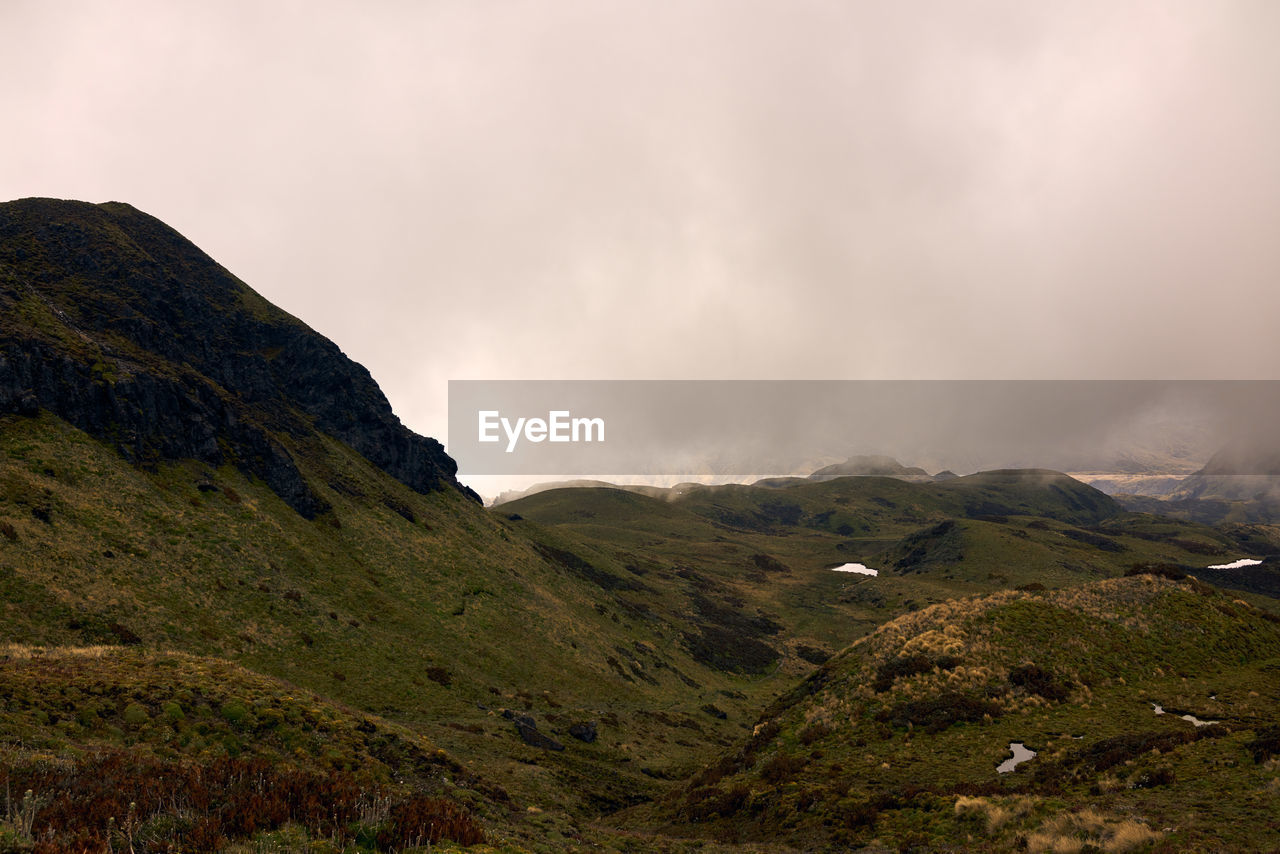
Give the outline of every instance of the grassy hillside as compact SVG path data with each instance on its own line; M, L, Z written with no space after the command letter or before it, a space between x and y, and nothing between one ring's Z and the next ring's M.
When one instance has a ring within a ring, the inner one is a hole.
M1212 529L1119 513L1085 527L1045 515L965 517L978 500L985 510L1003 486L914 485L891 480L846 479L779 489L728 487L696 490L673 502L610 489L548 491L487 513L455 490L422 495L384 474L337 440L323 439L323 454L299 454L303 472L330 509L310 521L287 507L275 492L235 468L178 462L139 469L96 440L47 414L0 422L0 593L4 642L55 647L122 644L154 656L173 650L225 660L397 725L440 748L475 781L468 805L491 836L522 845L619 844L616 836L591 836L590 820L664 794L748 735L761 710L832 655L894 616L971 592L1037 584L1053 587L1121 573L1130 563L1207 561L1233 548L1234 539ZM1084 521L1097 509L1013 484L1003 506ZM236 741L202 735L192 761L235 752ZM843 575L825 566L858 559L883 568L878 578ZM564 750L524 741L514 718L523 715ZM52 719L46 737L55 754L81 749ZM365 760L355 745L337 745L338 764L358 768ZM167 697L144 693L136 698L154 716ZM595 742L573 737L575 724L595 729ZM109 727L93 736L132 747ZM278 749L269 739L247 753L266 756ZM19 728L5 728L6 743L25 742Z
M1039 593L1007 592L951 601L891 621L841 654L765 714L738 752L707 769L657 813L675 826L725 838L775 839L822 851L877 844L933 850L1068 850L1259 851L1280 846L1280 713L1280 620L1189 579L1178 581L1144 575ZM1038 753L1009 774L996 771L1015 741ZM1181 714L1216 723L1196 727Z
M10 798L7 827L0 823L0 846L8 831L10 850L20 850L19 839L42 840L42 850L95 850L113 845L125 850L168 850L171 844L192 851L282 837L316 841L316 850L336 851L362 843L381 848L447 840L467 845L485 840L472 808L490 814L500 808L502 791L473 778L458 762L409 729L329 702L312 692L247 671L223 660L115 647L45 648L12 645L0 648L0 730L7 738L0 750L0 781Z
M655 838L643 815L619 835L593 820L684 788L690 775L739 754L765 709L813 671L828 675L854 653L821 663L891 619L917 620L976 590L1033 603L1063 594L1012 592L1011 587L1071 585L1123 573L1131 563L1204 563L1232 550L1239 539L1209 528L1119 512L1081 527L1097 511L1056 493L978 481L977 489L860 478L781 488L717 487L669 501L611 489L553 490L486 512L454 490L423 495L388 477L341 443L324 439L324 455L300 455L306 476L331 509L311 521L290 510L272 490L234 468L186 462L137 469L101 443L47 414L0 422L0 594L3 640L27 647L127 646L87 671L63 667L21 671L44 679L49 702L7 700L0 732L23 774L48 756L69 768L102 751L125 750L129 763L197 763L289 757L302 774L352 773L373 788L404 779L416 797L444 796L469 812L488 838L521 850L666 848L710 815L680 806L658 816L673 825ZM400 765L371 753L367 738L316 737L317 719L290 728L289 695L332 709L348 734L364 720L439 762L451 784L439 790L430 775L406 779ZM728 825L747 845L760 833L772 851L791 839L766 818ZM774 803L746 781L757 763L691 790L752 791L755 805ZM902 746L889 737L859 746L875 767L902 761ZM824 568L849 559L881 565L880 577L847 576ZM1217 712L1162 687L1149 695L1169 708ZM515 718L524 716L563 750L523 739ZM963 514L997 499L1033 515ZM241 730L221 710L238 697L253 725ZM1214 614L1249 622L1254 611L1222 599ZM191 726L172 726L165 704L189 694L196 706L177 700ZM792 779L777 768L759 779L780 793ZM123 717L134 703L147 717L136 730ZM188 674L174 683L137 675L147 671ZM1182 675L1203 678L1204 661L1190 660ZM296 822L272 833L317 834ZM1080 616L1070 629L1087 637L1091 624ZM969 825L949 823L935 833L969 832ZM880 798L881 788L837 799ZM1254 675L1252 659L1232 679ZM889 792L903 780L881 776Z
M562 840L581 832L584 820L652 797L740 738L761 706L793 683L796 671L748 673L706 665L681 644L684 613L660 621L643 611L646 597L678 601L697 584L676 574L641 577L597 558L588 548L548 535L530 541L515 522L491 515L454 490L422 495L393 480L339 442L326 440L324 457L306 456L303 470L332 509L311 521L290 510L273 491L228 465L217 470L190 461L137 469L101 443L47 414L0 420L0 641L32 646L125 645L152 653L174 650L233 662L318 695L408 727L444 749L472 774L511 799L494 813L516 838ZM527 714L562 750L526 743L513 717ZM588 724L598 736L590 743L571 735L575 724ZM20 732L2 729L7 744L24 739ZM722 607L712 619L734 619Z
M815 661L813 651L836 651L893 616L959 595L1032 585L1052 588L1121 575L1135 565L1164 564L1198 567L1249 551L1236 536L1204 526L1125 512L1108 497L1061 474L1031 471L986 473L933 484L914 484L888 478L858 477L816 482L800 480L781 488L737 485L686 488L660 499L621 490L595 488L550 490L501 505L493 511L532 539L556 536L622 577L652 571L685 576L745 614L766 617L783 627L771 638L755 638L771 645L783 667ZM644 607L675 619L687 603L640 598ZM855 561L879 570L876 578L830 572L829 567Z
M404 429L368 372L299 321L270 305L165 224L130 207L37 199L0 204L0 769L6 788L0 851L383 851L470 844L515 851L781 851L884 841L900 846L1071 846L1072 827L1104 849L1128 841L1208 846L1215 821L1255 817L1272 804L1275 627L1263 614L1198 582L1118 578L1137 566L1180 578L1179 570L1280 550L1280 534L1257 524L1218 528L1127 512L1105 495L1054 471L1003 471L922 484L874 476L666 490L551 489L484 511L439 443ZM1034 772L991 781L992 752L1019 735L1042 751ZM1275 608L1275 561L1225 577L1249 601ZM1203 790L1186 782L1211 769L1232 788L1230 807L1202 806ZM1147 701L1222 719L1211 729L1144 714ZM1221 836L1230 847L1268 838L1258 823ZM852 561L880 570L875 578L830 571Z

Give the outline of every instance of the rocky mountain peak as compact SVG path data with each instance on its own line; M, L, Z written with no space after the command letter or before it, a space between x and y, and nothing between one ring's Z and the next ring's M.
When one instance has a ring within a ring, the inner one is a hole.
M295 458L319 432L345 442L381 469L421 493L452 487L476 497L456 480L456 464L436 440L419 436L402 425L368 371L302 322L269 303L175 230L127 204L26 199L0 204L0 413L33 414L43 408L113 445L134 462L192 458L214 465L230 463L262 479L300 514L311 517L327 509L300 472Z

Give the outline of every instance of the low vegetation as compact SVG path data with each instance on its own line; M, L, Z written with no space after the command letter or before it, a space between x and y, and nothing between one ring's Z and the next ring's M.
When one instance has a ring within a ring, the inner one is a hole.
M432 850L741 852L836 851L1247 851L1280 849L1279 530L1244 516L1219 527L1127 511L1105 495L1054 471L994 471L927 484L864 476L669 489L553 488L487 512L461 484L439 443L407 433L365 371L297 320L274 308L172 230L128 206L30 200L0 209L0 852L288 851L353 852ZM1019 741L1036 754L1008 774L996 769ZM1269 562L1226 572L1204 567L1244 553ZM855 561L880 572L873 577L828 570Z

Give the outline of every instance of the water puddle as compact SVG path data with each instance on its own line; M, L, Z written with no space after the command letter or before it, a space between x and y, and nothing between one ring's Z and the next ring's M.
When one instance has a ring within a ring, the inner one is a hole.
M1012 753L1012 757L1006 760L997 767L997 772L1002 774L1012 772L1018 764L1029 760L1035 757L1038 753L1027 748L1023 743L1017 742L1010 742L1009 749Z
M1260 565L1264 562L1262 560L1243 558L1230 563L1217 565L1210 565L1206 569L1235 569L1250 566Z
M1190 714L1179 715L1180 719L1190 722L1196 727L1209 726L1220 722L1217 721L1203 721ZM1151 703L1154 709L1155 715L1162 715L1167 714L1161 705L1155 703Z
M878 570L867 567L860 563L846 563L839 566L831 567L832 571L855 573L872 576L878 576Z

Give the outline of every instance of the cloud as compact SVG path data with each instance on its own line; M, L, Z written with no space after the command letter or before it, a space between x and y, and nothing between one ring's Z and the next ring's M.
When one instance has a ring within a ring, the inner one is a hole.
M0 159L0 194L128 200L178 228L263 294L317 328L370 368L408 424L436 436L444 432L445 382L452 378L855 378L1272 377L1280 352L1272 326L1280 261L1272 246L1280 217L1280 63L1266 36L1280 23L1274 3L777 2L706 0L679 4L586 1L165 4L161 1L8 3L0 10L0 91L9 121Z

